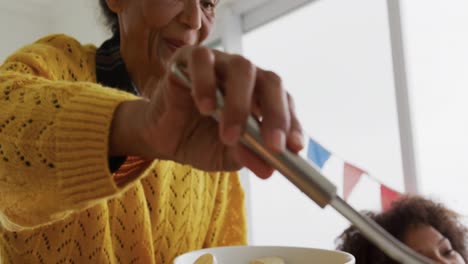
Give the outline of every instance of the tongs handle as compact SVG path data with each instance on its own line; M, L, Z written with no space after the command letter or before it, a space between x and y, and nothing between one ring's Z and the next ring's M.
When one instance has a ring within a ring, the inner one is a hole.
M321 174L321 173L314 165L305 160L298 155L286 149L283 153L275 154L268 150L263 144L259 122L251 115L248 118L245 130L241 137L241 142L260 157L277 170L322 208L329 204L333 207L359 229L362 233L365 236L389 256L402 263L411 264L418 264L433 263L428 259L419 255L394 238L371 219L363 216L350 206L337 195L337 187ZM191 87L191 82L186 73L185 65L179 64L171 64L171 72L190 89ZM219 120L220 112L224 105L224 98L219 88L217 90L217 110L211 115L214 119Z

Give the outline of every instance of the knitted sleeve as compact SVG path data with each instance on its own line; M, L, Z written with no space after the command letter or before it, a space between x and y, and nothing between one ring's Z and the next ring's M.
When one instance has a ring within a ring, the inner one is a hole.
M11 230L30 228L63 218L70 213L90 206L116 194L125 186L116 186L108 167L108 144L109 132L114 111L120 102L136 99L131 95L93 83L95 79L94 62L95 47L83 46L76 41L63 35L47 37L21 49L9 57L0 68L0 220L3 226Z
M216 196L216 200L214 209L207 236L204 245L205 248L226 246L243 245L247 244L247 231L245 205L244 192L239 179L238 173L224 173Z

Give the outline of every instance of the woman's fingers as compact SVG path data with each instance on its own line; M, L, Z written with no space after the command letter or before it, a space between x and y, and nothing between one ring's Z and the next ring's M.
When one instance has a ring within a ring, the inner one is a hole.
M263 70L256 67L246 59L238 55L233 55L211 50L203 47L188 47L180 49L172 61L188 66L187 71L192 82L192 93L196 106L201 114L211 114L216 108L216 89L220 88L224 94L224 106L220 122L219 133L222 143L235 147L237 160L253 171L261 178L268 178L274 170L260 158L239 143L240 136L244 129L248 115L253 113L261 122L261 133L267 148L272 151L278 153L283 151L287 148L294 152L300 151L303 147L302 129L295 112L293 100L283 88L281 78L273 72Z
M212 113L216 107L216 99L217 79L215 73L215 56L211 50L204 47L195 47L192 51L188 62L189 70L189 74L191 78L194 98L200 112L206 115Z
M249 61L242 57L237 55L233 55L218 62L217 72L222 72L222 77L224 97L224 107L222 113L220 131L221 137L224 143L232 146L238 143L240 137L245 125L248 116L251 112L251 106L252 98L255 86L256 69Z
M283 88L281 78L274 73L267 71L259 70L257 74L256 85L256 94L260 101L260 107L262 115L262 123L261 127L262 131L262 135L267 146L271 150L279 153L285 150L287 136L290 129L291 121L291 116L288 104L287 94Z
M288 94L287 95L287 96L289 111L291 119L291 124L287 137L287 145L288 149L296 153L300 151L304 148L304 139L303 130L301 125L297 117L294 101L292 97Z
M192 84L193 94L199 111L203 114L209 114L216 108L216 95L217 83L219 79L224 95L224 106L220 122L220 135L223 143L233 146L238 143L241 134L248 116L251 111L252 97L255 85L256 75L256 67L246 59L238 55L231 55L219 52L213 51L203 47L194 47L186 50L181 56L187 56L188 71Z

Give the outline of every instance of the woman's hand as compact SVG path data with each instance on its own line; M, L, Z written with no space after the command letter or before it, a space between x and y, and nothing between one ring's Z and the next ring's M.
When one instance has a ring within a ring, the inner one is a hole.
M261 132L267 147L274 152L280 152L287 148L294 152L300 151L303 147L301 126L296 117L292 100L284 89L280 78L274 73L260 69L239 55L232 55L198 46L190 46L179 49L174 55L171 63L179 63L187 66L187 72L192 82L192 91L168 71L162 79L148 80L147 85L158 86L149 101L140 101L123 103L116 112L116 118L113 124L113 130L123 129L131 124L133 132L128 129L125 133L111 133L111 150L116 154L131 154L153 159L168 159L193 166L206 171L222 171L239 170L243 164L264 179L272 174L273 169L242 145L239 140L249 114L253 112L261 119ZM209 116L216 109L216 87L221 87L225 96L225 103L219 124ZM113 142L125 140L132 137L134 142L118 143L122 146L112 147Z

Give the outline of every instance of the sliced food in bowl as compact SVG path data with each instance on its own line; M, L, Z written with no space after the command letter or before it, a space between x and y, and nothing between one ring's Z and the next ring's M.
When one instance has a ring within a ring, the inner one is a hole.
M194 263L195 264L217 264L217 262L215 256L209 253L208 253L199 257Z

